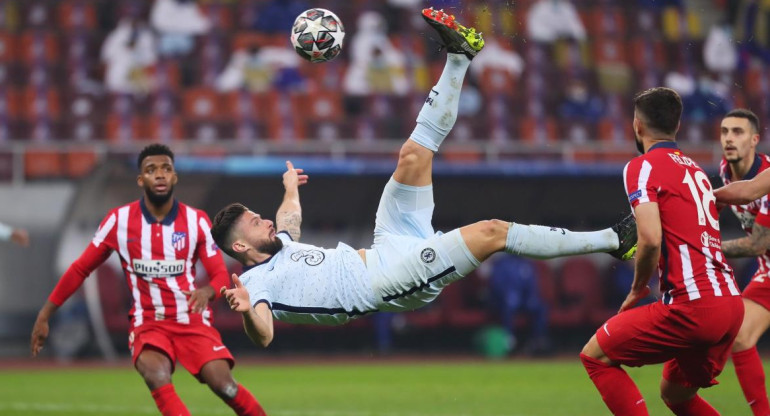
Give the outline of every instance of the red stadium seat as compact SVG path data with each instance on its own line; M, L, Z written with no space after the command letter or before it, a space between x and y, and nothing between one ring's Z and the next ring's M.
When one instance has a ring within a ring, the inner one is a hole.
M207 4L201 4L201 8L211 24L212 30L227 31L231 31L234 25L233 18L232 9L218 2L214 2Z
M522 118L519 124L519 137L524 141L536 143L552 142L558 140L557 124L554 120L548 117L539 120L533 117Z
M146 139L146 134L144 133L145 123L140 117L135 116L121 117L115 114L110 114L107 118L105 125L105 134L108 140L115 142L124 142L134 140L141 140Z
M81 0L61 2L58 7L58 16L59 26L66 30L93 30L96 26L96 11L92 2Z
M42 150L30 149L25 152L24 157L24 162L25 178L30 179L46 179L60 177L63 173L63 159L62 154L57 151Z
M0 32L0 62L6 63L7 62L14 62L17 58L17 41L18 43L17 37L9 33L5 32Z
M28 64L43 62L50 63L56 63L61 57L60 55L61 47L55 34L49 31L38 30L24 32L21 36L19 44L19 55Z
M590 324L590 310L601 303L602 297L602 290L597 267L592 260L585 258L567 258L561 266L559 273L559 303L552 308L550 314L551 323L556 326L569 327L580 326Z
M199 87L188 89L182 93L182 112L186 120L193 121L211 121L220 119L222 116L222 107L220 101L220 95L214 90L210 88Z
M146 129L147 138L154 141L166 142L170 140L178 140L184 138L184 130L182 120L178 117L163 117L155 115L156 116L150 116L147 121L147 131Z
M58 89L52 88L43 88L27 87L22 92L21 98L22 102L22 117L28 120L32 120L44 118L51 119L57 119L61 116L60 95Z
M67 177L72 178L81 178L92 172L98 161L98 155L93 151L71 151L64 154L64 172Z

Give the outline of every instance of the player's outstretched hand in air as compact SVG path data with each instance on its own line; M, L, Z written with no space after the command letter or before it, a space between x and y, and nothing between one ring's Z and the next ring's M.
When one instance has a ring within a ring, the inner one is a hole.
M238 312L248 312L251 308L248 291L243 285L236 274L232 274L232 279L234 286L231 290L223 286L220 290L220 293L225 297L231 309Z
M286 189L298 188L298 186L306 184L308 180L308 175L303 174L303 169L299 168L294 168L292 162L287 160L286 162L287 170L283 175L283 184Z
M619 310L619 313L627 310L632 308L641 300L647 297L650 293L650 289L648 286L644 286L641 290L637 291L631 290L624 301Z

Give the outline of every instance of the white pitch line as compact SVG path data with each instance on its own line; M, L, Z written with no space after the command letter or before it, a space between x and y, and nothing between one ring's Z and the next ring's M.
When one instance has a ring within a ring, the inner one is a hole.
M10 403L0 403L0 411L16 411L54 414L68 412L76 412L80 414L103 414L116 413L147 414L154 415L158 412L157 408L149 406L118 406L60 403L37 403L14 402ZM313 410L296 410L285 409L271 411L270 415L281 416L477 416L472 414L460 413L424 413L408 412L386 413L367 411ZM195 414L218 415L233 415L232 411L228 409L215 408L193 408ZM489 416L528 416L523 414L506 414L504 415L486 415Z

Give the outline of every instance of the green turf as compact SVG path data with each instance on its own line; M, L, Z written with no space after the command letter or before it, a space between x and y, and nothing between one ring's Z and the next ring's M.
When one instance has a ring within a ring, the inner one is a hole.
M467 416L604 415L609 414L576 358L571 361L524 361L411 364L398 363L301 365L297 364L240 365L235 368L235 377L253 392L271 416ZM139 377L130 367L122 368L52 370L0 371L0 415L91 415L124 416L157 414L153 401ZM175 375L176 389L194 415L227 415L234 414L216 396L182 370ZM725 415L749 414L732 369L729 363L717 386L703 391L703 396ZM670 414L658 398L657 389L661 365L629 370L644 395L651 415Z

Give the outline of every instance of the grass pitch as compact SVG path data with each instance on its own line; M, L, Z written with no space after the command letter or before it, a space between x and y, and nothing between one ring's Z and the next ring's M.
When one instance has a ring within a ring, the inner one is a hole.
M458 362L385 361L312 363L282 362L238 364L234 371L236 379L252 391L271 416L554 416L559 415L582 416L610 415L576 357L574 360L544 361ZM0 370L0 415L83 416L95 415L126 416L158 414L150 395L137 373L127 363L121 367ZM174 379L177 391L193 415L233 415L232 411L212 393L179 367ZM732 367L730 363L720 378L720 385L701 392L724 416L750 414L739 387ZM628 371L640 388L652 415L671 414L658 397L658 384L662 366L650 366Z

